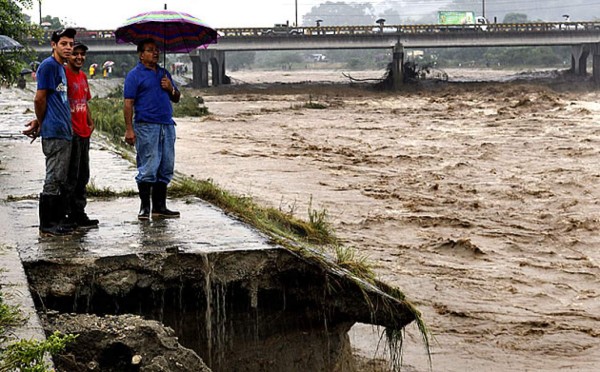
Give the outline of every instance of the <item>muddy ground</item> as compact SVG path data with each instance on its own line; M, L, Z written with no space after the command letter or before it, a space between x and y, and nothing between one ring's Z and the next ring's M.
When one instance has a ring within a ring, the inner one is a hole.
M600 155L600 95L587 81L550 73L448 70L451 83L429 83L397 93L374 92L364 87L333 84L343 79L339 71L320 72L318 77L305 72L232 72L233 81L247 84L200 91L212 115L202 119L178 120L177 170L200 179L213 179L219 186L305 218L309 207L327 210L332 225L344 244L368 257L380 279L401 288L420 308L435 339L431 346L433 371L579 370L592 372L600 363L600 300L599 199ZM404 362L407 370L428 371L428 360L415 328L409 327ZM351 333L363 356L374 354L372 328L358 326Z

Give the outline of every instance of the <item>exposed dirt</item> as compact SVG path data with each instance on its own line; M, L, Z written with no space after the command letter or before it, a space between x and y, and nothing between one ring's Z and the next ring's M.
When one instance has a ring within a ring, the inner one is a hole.
M200 91L212 115L202 119L178 120L177 171L203 179L210 178L224 188L306 218L307 208L326 209L340 239L369 258L381 280L401 288L420 308L436 340L432 344L433 371L565 370L592 371L600 364L600 305L599 194L600 126L600 96L588 83L547 74L552 79L541 79L535 74L511 75L494 73L495 82L427 84L398 93L372 92L361 86L352 87L329 84L268 84L264 81L312 81L309 72L288 72L267 76L262 71L232 74L234 78L253 84ZM404 363L408 370L427 371L429 362L413 327L408 333ZM470 75L463 71L448 71L452 81L458 74L465 80L484 80L489 71L474 71ZM368 337L369 329L358 329L358 339ZM362 349L367 356L374 351Z
M82 372L96 370L110 372L126 372L143 371L148 372L171 371L190 371L207 372L211 371L195 352L180 345L174 331L157 321L147 320L135 315L105 316L101 317L88 314L67 314L49 313L44 319L44 324L48 332L58 331L64 334L76 334L77 338L75 342L68 345L65 351L53 359L56 367L59 371Z

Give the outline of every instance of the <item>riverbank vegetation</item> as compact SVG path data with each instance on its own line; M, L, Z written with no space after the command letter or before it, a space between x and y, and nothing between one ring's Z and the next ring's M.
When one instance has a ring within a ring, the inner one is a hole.
M54 355L65 349L67 344L73 342L77 336L74 335L66 335L56 332L46 338L46 340L36 340L16 339L13 335L12 330L16 327L22 326L26 321L18 307L7 304L5 300L5 296L0 286L0 372L16 371L27 372L41 372L52 371L46 361L47 354Z

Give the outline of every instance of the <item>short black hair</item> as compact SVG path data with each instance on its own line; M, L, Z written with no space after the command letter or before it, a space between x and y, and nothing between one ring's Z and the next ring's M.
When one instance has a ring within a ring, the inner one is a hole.
M147 44L151 43L155 45L157 45L156 41L154 39L150 38L148 38L141 40L137 45L137 51L138 53L142 53L143 52L146 45Z
M52 33L51 37L51 41L57 43L60 39L62 37L74 38L76 34L76 30L72 28L64 28L66 29L57 30Z
M78 49L82 49L83 51L87 51L89 48L87 46L80 42L79 41L75 41L74 43L73 50Z

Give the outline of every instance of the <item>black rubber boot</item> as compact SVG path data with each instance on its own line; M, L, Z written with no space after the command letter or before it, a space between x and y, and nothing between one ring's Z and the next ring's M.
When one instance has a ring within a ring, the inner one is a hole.
M78 212L73 215L72 219L79 229L80 228L87 229L91 228L95 228L98 227L99 221L98 219L90 219L85 212Z
M148 220L150 217L150 213L151 209L150 200L152 184L153 183L141 182L138 185L139 196L141 201L140 210L138 214L138 219L143 220Z
M176 218L180 217L180 212L174 211L169 210L166 206L167 184L161 182L157 182L153 184L152 193L152 216L157 217Z
M70 206L69 199L66 195L61 195L58 199L60 202L56 210L57 219L62 227L69 229L75 230L78 226L76 222L72 217L72 210Z
M40 194L39 211L40 224L39 227L40 235L45 236L63 236L72 234L73 230L63 226L59 223L63 210L61 207L61 203L60 196L48 195Z

